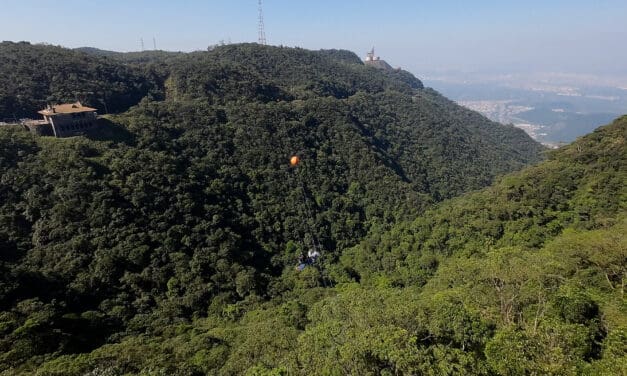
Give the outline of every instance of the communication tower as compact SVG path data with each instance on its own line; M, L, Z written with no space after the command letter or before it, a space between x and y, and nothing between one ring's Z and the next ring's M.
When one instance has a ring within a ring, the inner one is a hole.
M258 0L258 43L262 45L266 45L266 37L265 35L264 24L262 6L262 0Z

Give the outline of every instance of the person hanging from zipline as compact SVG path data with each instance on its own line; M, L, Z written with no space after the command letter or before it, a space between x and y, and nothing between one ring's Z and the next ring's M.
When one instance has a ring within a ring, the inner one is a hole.
M298 264L296 268L297 270L301 271L308 266L311 266L315 264L317 259L321 256L320 252L315 249L310 249L306 257L303 254L299 255L298 262Z
M311 264L315 263L315 262L321 255L319 251L315 249L311 249L308 251L308 255L307 257Z

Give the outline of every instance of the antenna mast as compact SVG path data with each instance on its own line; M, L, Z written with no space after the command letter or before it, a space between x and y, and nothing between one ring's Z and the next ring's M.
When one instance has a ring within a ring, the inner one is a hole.
M143 38L140 38L141 50L142 51L144 51L144 42Z
M264 24L262 6L262 0L258 0L258 12L259 16L258 23L258 43L262 45L266 45L266 37L265 35Z

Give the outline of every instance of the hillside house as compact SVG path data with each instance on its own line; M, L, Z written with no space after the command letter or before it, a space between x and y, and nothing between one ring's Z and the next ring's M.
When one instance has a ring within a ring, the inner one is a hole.
M96 126L97 114L94 108L84 106L79 102L64 104L49 106L45 109L37 112L45 119L37 121L29 122L25 124L32 132L43 135L50 134L60 138L81 135Z

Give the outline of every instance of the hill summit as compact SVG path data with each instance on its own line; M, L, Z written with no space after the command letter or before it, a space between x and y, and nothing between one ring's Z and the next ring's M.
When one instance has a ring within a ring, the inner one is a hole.
M393 70L393 69L385 60L381 60L380 57L375 55L374 46L373 49L368 53L366 58L364 62L367 65L377 68L385 70Z

